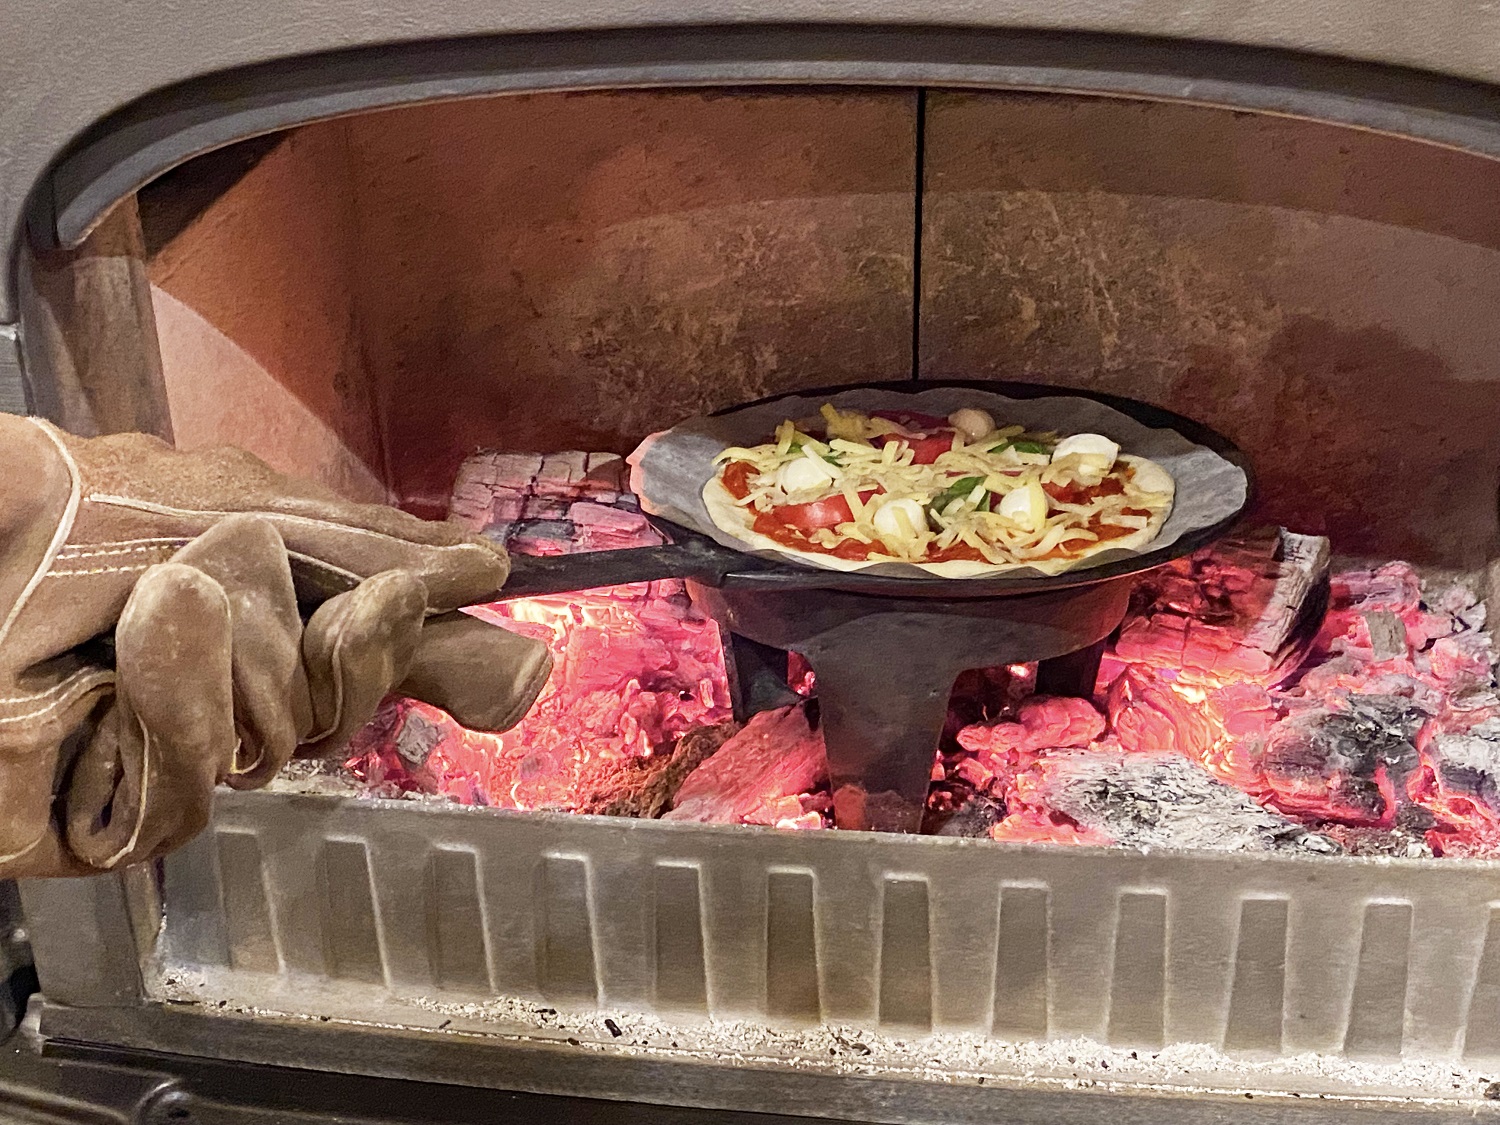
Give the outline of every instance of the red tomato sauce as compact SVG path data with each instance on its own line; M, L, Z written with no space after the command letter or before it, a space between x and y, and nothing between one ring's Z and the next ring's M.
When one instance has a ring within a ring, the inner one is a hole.
M829 554L843 559L862 560L867 559L874 548L854 540L848 540L831 549L821 546L797 528L787 524L778 508L767 512L757 512L752 526L755 531L784 546L812 553Z
M977 549L965 542L957 542L934 554L930 554L926 561L936 562L957 561L967 561L986 562L985 556Z
M724 470L721 477L721 482L725 488L735 499L742 500L749 494L751 487L751 480L760 474L750 462L736 461L730 463Z
M1099 516L1093 516L1086 528L1097 536L1097 542L1103 542L1133 534L1136 529L1099 523ZM1048 559L1067 558L1074 557L1073 553L1077 548L1070 550L1062 545L1046 554L1038 557ZM1143 509L1123 508L1122 513L1128 515L1149 516L1149 512Z
M1108 477L1098 485L1085 487L1074 482L1066 485L1054 483L1042 485L1043 490L1053 499L1062 503L1075 504L1082 504L1101 496L1121 495L1124 491L1124 484L1116 477Z

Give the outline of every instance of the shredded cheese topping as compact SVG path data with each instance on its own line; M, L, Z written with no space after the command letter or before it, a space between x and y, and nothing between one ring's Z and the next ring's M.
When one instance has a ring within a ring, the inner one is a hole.
M1092 452L1053 454L1063 438L1053 433L1029 433L1021 425L1000 425L969 441L975 410L954 413L963 426L921 428L825 404L819 420L783 421L770 443L724 449L717 463L746 462L752 469L748 494L736 502L754 514L841 497L853 520L805 532L808 541L831 552L849 541L871 547L871 556L911 562L929 561L961 543L990 563L1009 564L1085 554L1092 543L1145 531L1171 510L1172 479L1155 463L1106 452L1119 447L1100 435L1065 443ZM915 464L915 443L922 444L931 463ZM933 442L944 438L950 443L932 459Z

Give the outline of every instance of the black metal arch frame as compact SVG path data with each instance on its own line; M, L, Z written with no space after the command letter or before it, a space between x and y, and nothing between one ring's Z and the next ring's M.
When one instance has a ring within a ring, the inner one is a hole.
M1189 103L1289 116L1390 134L1500 159L1500 87L1420 71L1271 49L1093 34L928 27L815 25L712 26L515 35L372 47L294 57L204 76L156 91L93 125L64 153L32 194L27 213L31 237L41 245L74 246L122 198L187 159L229 144L313 121L420 102L538 91L769 85L870 85L1064 92Z

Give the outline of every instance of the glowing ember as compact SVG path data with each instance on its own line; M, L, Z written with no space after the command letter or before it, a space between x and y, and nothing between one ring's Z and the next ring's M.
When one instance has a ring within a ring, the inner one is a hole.
M1022 808L1008 816L991 830L990 835L997 841L1103 846L1114 844L1114 840L1105 833L1093 831L1082 827L1064 814L1035 809Z
M1127 844L1140 819L1110 821L1108 808L1096 801L1097 823L1082 823L1064 807L1060 792L1123 793L1131 785L1099 772L1110 757L1129 756L1177 755L1273 812L1323 835L1299 844L1327 850L1430 850L1434 854L1488 854L1500 848L1500 714L1482 605L1460 586L1423 600L1419 575L1404 562L1332 576L1328 610L1301 641L1287 627L1296 605L1277 608L1278 630L1267 633L1262 612L1225 613L1209 593L1195 593L1178 579L1207 571L1222 579L1248 559L1237 543L1176 563L1137 600L1104 667L1099 688L1101 733L1083 750L1062 721L1081 701L1034 700L1013 721L966 728L957 739L972 754L950 764L952 776L1001 796L1009 814L991 833L996 839L1066 841L1069 829ZM1155 820L1182 812L1185 797L1136 770L1130 800ZM1274 639L1275 660L1235 654L1268 651L1240 642L1257 628ZM1183 639L1207 630L1216 638L1196 650L1220 659L1183 659ZM1181 827L1172 838L1181 846L1211 846ZM1229 817L1222 811L1204 823L1229 830ZM1259 829L1270 847L1279 832ZM1255 583L1222 583L1243 592ZM1093 770L1092 789L1077 780ZM1051 745L1038 747L1032 729Z
M353 745L347 768L368 785L389 791L440 794L461 802L511 808L577 809L599 773L657 753L691 730L730 718L729 695L718 628L691 605L679 581L613 587L569 595L523 599L470 608L472 615L546 641L554 657L554 673L541 698L519 726L499 736L467 731L436 709L410 700L391 700ZM559 553L660 544L661 539L622 489L620 459L581 454L540 457L481 454L467 462L455 490L455 512L517 553ZM415 724L424 732L425 750L419 763L400 752L404 734Z
M665 820L766 824L796 821L809 812L822 812L830 802L811 793L827 775L827 761L821 732L815 728L809 712L813 704L801 704L757 713L684 781L676 793L672 810L664 815Z

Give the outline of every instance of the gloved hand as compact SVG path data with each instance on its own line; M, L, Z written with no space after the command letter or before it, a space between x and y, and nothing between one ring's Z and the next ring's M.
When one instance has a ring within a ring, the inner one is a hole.
M448 524L425 522L390 508L349 503L316 486L282 476L249 454L227 449L183 455L157 439L135 433L80 440L38 420L0 414L0 877L94 873L164 853L186 842L206 824L215 782L248 789L265 784L293 756L337 752L392 689L432 703L474 729L503 730L519 721L546 682L551 660L543 644L452 611L492 595L509 573L503 550Z

